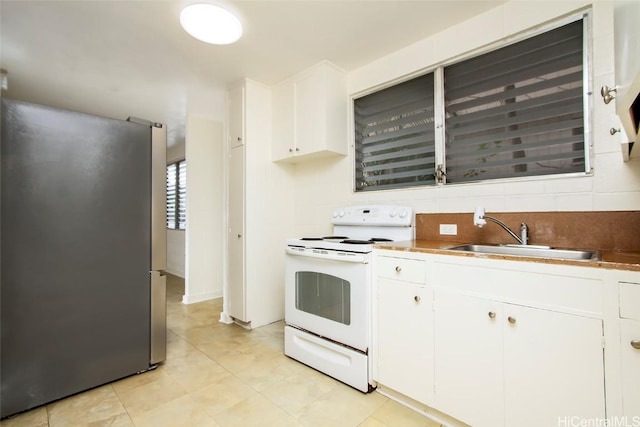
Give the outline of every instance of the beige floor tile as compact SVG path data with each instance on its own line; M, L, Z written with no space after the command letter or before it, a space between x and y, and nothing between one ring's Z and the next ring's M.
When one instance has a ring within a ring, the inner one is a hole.
M210 415L214 416L229 409L238 404L259 396L259 393L234 376L230 376L201 389L191 393L191 397L195 402L206 410Z
M111 420L122 419L122 415L126 416L126 411L111 385L105 385L70 397L47 405L47 409L50 427L85 426L90 424L95 425L107 425Z
M191 327L183 330L180 334L180 337L187 341L195 346L206 343L215 343L220 337L221 333L220 328L216 325L207 324L209 325Z
M393 427L440 427L440 423L431 420L423 415L392 400L388 400L383 406L373 413L371 417L386 426Z
M261 353L251 364L244 366L233 366L230 369L237 377L255 389L261 392L277 384L299 375L308 373L308 367L301 368L298 363L292 363L292 361L281 353Z
M185 390L194 391L209 385L231 375L231 373L213 361L201 352L195 351L182 356L173 358L166 361L163 367L170 377L180 384Z
M199 427L218 427L218 425L205 410L202 406L196 403L189 395L186 395L161 405L149 411L137 415L132 418L136 427L174 427L178 426Z
M261 393L296 419L300 418L304 413L307 407L327 393L330 393L337 388L344 387L341 383L329 377L303 365L304 369L301 373L273 382L263 389Z
M21 427L25 426L32 427L48 427L48 416L46 406L41 406L18 415L11 418L0 421L0 427Z
M136 427L127 413L124 413L117 415L107 419L93 422L86 424L87 427Z
M168 375L164 370L162 364L157 368L140 374L136 374L111 383L111 384L118 395L132 389L158 381L159 381Z
M241 402L219 413L214 416L215 421L222 427L236 427L240 426L247 427L262 427L267 426L290 427L296 427L300 425L293 417L264 397L259 394L249 399Z
M158 376L154 381L131 388L117 389L117 393L120 400L131 417L135 417L142 413L149 411L178 398L186 395L186 391L177 381L173 379L163 370L158 370Z
M185 355L189 353L198 351L193 345L186 340L169 330L167 333L167 361L175 357L180 357Z
M331 393L325 394L304 408L303 413L298 417L298 421L303 425L308 427L317 426L350 427L359 425L381 407L389 399L377 393L364 394L350 387L336 387Z
M359 423L358 427L384 427L386 426L382 423L371 417L370 417L363 421L360 425Z

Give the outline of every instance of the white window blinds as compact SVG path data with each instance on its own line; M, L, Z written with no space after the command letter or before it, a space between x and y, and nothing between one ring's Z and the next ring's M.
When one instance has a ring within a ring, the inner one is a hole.
M167 228L174 229L186 229L186 160L167 165L167 199L166 203L167 211Z
M431 73L354 100L356 191L364 191L430 184L434 184L435 153L434 130L434 75Z
M583 99L583 19L543 34L448 67L444 67L446 182L451 183L500 178L580 172L585 172L585 151Z

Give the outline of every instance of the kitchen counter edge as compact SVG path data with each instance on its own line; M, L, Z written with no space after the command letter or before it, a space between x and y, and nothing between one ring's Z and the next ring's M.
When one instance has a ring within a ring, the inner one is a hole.
M402 241L379 243L375 245L375 249L436 254L441 255L462 256L478 258L533 262L549 264L568 265L609 269L632 271L640 271L640 252L608 250L601 252L601 260L566 260L521 256L506 255L498 254L473 253L446 249L454 246L466 244L469 242L461 242L421 240L414 240L410 241Z

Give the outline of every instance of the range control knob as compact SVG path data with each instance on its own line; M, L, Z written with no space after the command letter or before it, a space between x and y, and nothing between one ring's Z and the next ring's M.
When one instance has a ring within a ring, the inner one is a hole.
M400 215L399 213L400 218L405 218L408 214L408 212L407 211L403 209L400 213Z
M397 214L396 210L391 210L389 214L391 217L395 217Z
M333 211L332 216L334 218L336 218L338 216L338 212L337 211Z
M339 215L340 217L344 217L346 213L344 210L340 210L342 211L339 211Z

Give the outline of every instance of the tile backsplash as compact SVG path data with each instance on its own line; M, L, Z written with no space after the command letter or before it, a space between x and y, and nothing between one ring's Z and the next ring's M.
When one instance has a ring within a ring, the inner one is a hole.
M556 247L630 251L640 251L640 211L597 211L593 212L523 212L511 213L505 212L485 213L502 221L518 235L521 223L526 223L529 228L529 244L548 245ZM473 225L473 213L417 213L416 218L416 240L434 240L467 243L491 243L498 244L517 243L508 233L495 223L489 222L481 229ZM457 235L440 235L440 224L457 224Z

